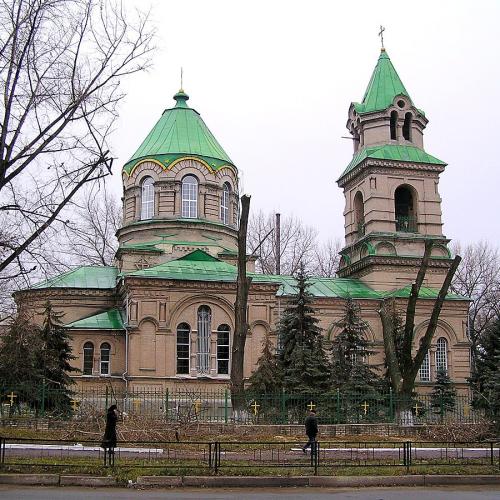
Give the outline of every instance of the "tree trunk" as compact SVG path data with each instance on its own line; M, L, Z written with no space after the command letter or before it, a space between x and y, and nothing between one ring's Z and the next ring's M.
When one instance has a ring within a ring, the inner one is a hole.
M236 412L236 418L244 407L244 382L243 375L245 346L248 328L247 317L247 311L248 295L251 282L251 278L247 278L246 269L247 258L246 257L246 249L247 231L250 201L250 196L244 195L241 198L241 211L238 235L238 271L235 310L235 328L232 349L231 372L231 398L233 410Z

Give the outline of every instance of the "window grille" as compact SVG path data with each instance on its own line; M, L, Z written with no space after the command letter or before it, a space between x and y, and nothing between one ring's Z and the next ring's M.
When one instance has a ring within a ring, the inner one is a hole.
M182 217L189 218L196 218L198 215L197 203L198 199L198 183L197 178L191 175L187 175L182 181Z
M145 220L153 218L154 214L154 182L151 177L147 177L142 184L141 199L141 220Z
M177 328L177 374L190 374L190 337L191 329L188 323L180 323Z
M93 373L94 350L94 345L90 342L86 342L83 347L83 375L92 375Z
M419 377L420 381L424 382L425 381L430 381L430 362L429 351L427 351L421 366L419 370Z
M217 374L229 374L230 342L230 328L228 324L223 324L218 327L217 334Z
M447 374L447 349L447 340L442 337L438 339L436 347L436 372L443 371Z
M100 349L100 375L110 375L110 355L111 347L109 343L102 343Z
M197 350L198 372L201 374L208 374L210 369L210 345L211 323L211 309L207 306L201 306L198 310L198 315Z

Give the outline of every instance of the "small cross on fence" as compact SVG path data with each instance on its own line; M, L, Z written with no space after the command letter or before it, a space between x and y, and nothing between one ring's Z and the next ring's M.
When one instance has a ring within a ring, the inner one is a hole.
M364 402L361 406L362 407L364 411L364 415L368 414L367 413L367 411L370 405L365 401Z
M73 412L76 412L78 410L80 403L80 401L75 399L73 399L70 401L72 408Z
M316 405L311 401L307 406L307 408L311 411L316 408Z
M17 395L11 391L11 393L7 395L7 398L10 399L10 406L13 406L14 400L15 399L17 398Z
M201 400L197 399L199 400L195 400L194 405L195 409L195 413L197 416L200 412L202 404Z
M250 405L253 409L254 415L256 415L258 414L258 410L260 407L260 405L255 401L254 403Z
M415 416L417 416L418 418L419 410L424 408L422 407L424 406L419 405L418 402L417 402L413 408L415 411Z

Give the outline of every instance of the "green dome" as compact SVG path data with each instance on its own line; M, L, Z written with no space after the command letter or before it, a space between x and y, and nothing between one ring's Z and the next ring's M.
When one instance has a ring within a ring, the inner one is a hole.
M131 158L124 166L124 171L130 174L138 161L145 159L153 159L159 162L167 168L176 161L185 157L196 157L207 163L212 170L217 170L223 166L228 165L235 167L232 161L210 131L197 111L189 107L187 103L189 96L181 89L174 97L176 103L175 107L165 110L159 120Z

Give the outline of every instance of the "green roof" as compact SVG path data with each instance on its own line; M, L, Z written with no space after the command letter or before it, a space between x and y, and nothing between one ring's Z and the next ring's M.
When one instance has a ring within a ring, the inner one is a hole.
M199 249L179 259L170 261L157 266L129 273L125 276L142 277L175 280L198 281L231 282L236 282L237 276L237 267L221 261ZM380 298L379 294L357 279L335 278L312 278L310 292L316 297L346 297L350 296L356 298ZM296 281L292 276L276 275L267 275L255 273L247 273L255 283L273 283L279 285L277 296L288 296L296 293L294 286Z
M130 174L137 162L143 159L153 159L159 162L167 168L175 161L187 156L194 156L206 162L215 171L225 165L235 166L232 161L210 131L197 111L187 106L188 95L181 90L174 97L176 104L174 108L166 109L159 120L134 154L124 167L124 171Z
M391 144L385 144L385 145L366 147L357 152L349 164L340 177L341 178L352 170L364 160L367 158L386 160L394 160L403 162L420 163L432 164L445 166L446 163L427 153L422 149L415 146Z
M116 285L116 279L118 275L118 268L110 266L82 266L75 269L34 285L29 288L33 289L56 288L78 288L101 289L114 289Z
M403 298L408 298L411 293L411 285L408 285L403 288L386 292L381 293L384 297ZM419 293L419 298L424 299L437 299L439 293L439 289L429 288L430 287L421 286ZM447 300L470 300L466 297L451 293L448 293L446 297Z
M119 309L112 309L107 311L76 321L66 325L67 328L76 329L108 330L124 330L124 325Z
M412 102L410 97L395 69L385 49L382 50L361 103L353 103L355 110L360 114L373 112L387 109L393 102L395 97L399 95L404 95Z

